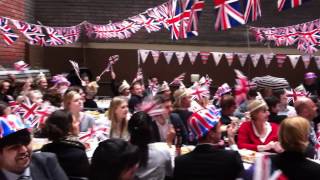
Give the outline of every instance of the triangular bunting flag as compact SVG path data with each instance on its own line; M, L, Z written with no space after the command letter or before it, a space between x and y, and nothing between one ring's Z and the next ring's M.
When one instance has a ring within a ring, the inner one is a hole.
M228 66L231 66L233 62L234 54L235 53L225 53L225 56L227 60L228 64Z
M188 54L191 64L193 65L197 57L199 52L197 51L190 51L186 53Z
M186 52L175 52L179 65L182 65Z
M218 66L223 55L223 53L219 52L211 52L211 54L212 54L214 58L213 58L216 65L217 66Z
M314 56L314 59L317 66L318 70L320 70L320 56Z
M248 53L237 53L240 63L242 67L244 66L247 59Z
M287 57L287 55L285 54L276 54L276 58L277 62L279 68L283 67L283 64L285 60Z
M203 64L207 64L209 56L210 56L210 53L208 52L200 52L201 60Z
M310 63L311 57L310 55L302 55L301 58L302 56L302 60L304 64L306 70L308 68Z
M171 64L170 63L172 59L172 57L174 53L174 51L162 51L163 54L167 63L167 64Z
M293 68L295 69L296 66L300 58L300 55L287 55L290 61Z
M252 61L254 67L256 68L257 65L260 59L261 55L262 54L250 54L250 57Z
M266 66L267 69L270 64L272 59L273 59L274 55L273 53L265 53L267 54L262 54L263 56L264 61Z
M139 53L141 57L142 63L146 63L145 62L149 54L150 50L139 50Z
M156 63L157 65L158 59L159 61L160 51L155 51L151 50L151 53L153 57L155 65Z

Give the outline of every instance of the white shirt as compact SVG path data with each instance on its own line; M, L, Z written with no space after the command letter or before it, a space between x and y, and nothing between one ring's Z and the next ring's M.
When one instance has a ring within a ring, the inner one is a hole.
M252 124L253 130L256 136L259 137L260 140L263 144L271 132L272 130L272 128L269 122L266 122L265 125L266 129L266 133L265 136L261 136L258 132L253 122L250 124Z
M165 179L165 176L171 176L172 174L173 169L171 161L170 149L167 143L159 142L155 143L148 144L149 151L148 149L149 155L148 162L146 167L140 167L136 173L136 177L137 175L140 180L161 180Z
M27 167L22 174L16 174L11 172L4 169L1 169L3 173L7 179L8 180L16 180L21 176L26 176L30 178L27 180L32 180L30 169L31 168Z

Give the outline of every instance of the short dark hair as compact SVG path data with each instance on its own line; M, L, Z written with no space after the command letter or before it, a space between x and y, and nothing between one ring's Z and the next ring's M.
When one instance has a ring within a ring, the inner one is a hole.
M8 108L8 104L6 102L2 101L0 101L0 116L3 116L4 114L5 109Z
M220 105L222 109L223 110L231 107L235 105L236 105L236 103L234 97L230 95L223 95L221 100Z
M8 146L13 145L19 145L17 144L24 145L29 145L31 141L31 134L28 129L24 128L26 129L22 129L16 132L6 136L0 139L0 152L4 147Z
M275 97L276 96L272 96L270 97L266 97L265 100L268 106L268 107L270 111L272 107L276 107L277 104L281 102L280 101L279 98Z
M128 130L130 134L130 142L133 144L138 146L140 150L141 157L141 161L140 165L142 166L146 166L147 165L148 157L148 144L156 141L156 139L155 135L156 131L152 123L153 123L152 119L147 113L143 112L138 112L133 114L128 123Z
M91 163L90 180L96 180L115 179L113 180L119 179L122 172L129 169L135 165L140 161L140 156L138 147L127 142L121 139L109 139L99 143L99 145L94 152Z
M48 118L45 123L45 127L44 131L46 138L47 136L49 140L56 141L66 138L72 126L72 124L73 118L71 113L65 110L58 110L54 112L48 117Z
M280 90L275 90L273 93L274 96L280 99L280 96L284 94L285 94L285 89L278 89Z

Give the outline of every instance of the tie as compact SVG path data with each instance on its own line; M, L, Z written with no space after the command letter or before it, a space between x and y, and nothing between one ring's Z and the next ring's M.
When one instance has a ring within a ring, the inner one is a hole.
M29 180L30 176L27 176L23 175L21 176L16 180Z

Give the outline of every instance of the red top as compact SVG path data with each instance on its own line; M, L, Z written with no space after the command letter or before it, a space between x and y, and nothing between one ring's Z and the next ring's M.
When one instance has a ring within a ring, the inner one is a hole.
M270 132L265 140L265 142L261 142L260 138L254 133L253 126L251 121L245 121L247 122L243 122L240 127L238 133L238 145L239 149L247 149L257 151L257 146L260 145L265 145L272 141L278 141L278 125L274 123L270 123L271 127L271 132Z

